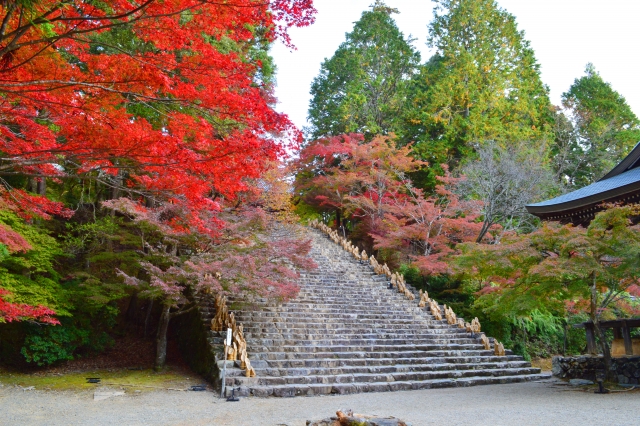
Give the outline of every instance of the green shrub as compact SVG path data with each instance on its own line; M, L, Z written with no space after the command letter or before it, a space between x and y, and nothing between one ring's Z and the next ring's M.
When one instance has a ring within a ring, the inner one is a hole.
M113 345L113 340L106 332L94 330L90 328L81 328L71 323L70 319L64 319L60 326L45 326L33 325L28 329L24 344L20 351L28 363L33 363L39 366L46 366L63 361L74 359L78 353L93 353L100 352Z

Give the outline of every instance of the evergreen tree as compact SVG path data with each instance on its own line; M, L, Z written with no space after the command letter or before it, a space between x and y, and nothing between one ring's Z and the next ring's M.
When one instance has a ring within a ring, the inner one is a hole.
M587 185L600 178L611 169L627 154L640 139L640 121L620 94L611 88L610 84L604 81L592 64L587 64L584 76L576 80L567 92L562 95L563 105L573 126L573 138L564 141L564 147L559 143L555 150L566 153L563 176L569 185L582 186Z
M398 12L377 0L370 11L365 11L351 33L346 34L346 41L342 43L332 58L322 62L320 74L313 80L308 118L311 124L310 137L316 138L354 132L363 133L370 139L374 134L386 134L396 129L406 93L406 83L419 64L420 57L397 27L391 15Z
M445 162L454 165L487 140L494 140L504 145L511 141L545 141L552 116L552 112L548 96L548 90L541 82L538 62L522 31L518 31L514 17L499 7L494 0L437 0L433 22L429 25L430 35L427 44L436 50L435 56L423 66L419 74L412 83L412 98L405 114L406 127L402 135L403 141L417 141L416 152L424 159L433 164Z

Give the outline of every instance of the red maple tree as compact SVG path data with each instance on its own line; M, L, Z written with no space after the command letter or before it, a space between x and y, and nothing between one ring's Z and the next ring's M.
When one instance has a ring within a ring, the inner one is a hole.
M254 296L271 299L286 300L295 296L299 290L300 271L314 268L315 264L307 255L311 248L311 241L300 239L294 227L279 222L261 208L245 205L234 207L227 206L222 214L226 225L215 238L205 235L199 235L198 242L190 244L188 252L179 252L180 236L160 218L168 212L164 209L142 209L130 200L123 198L104 202L104 207L115 210L127 216L134 222L150 225L162 234L162 241L154 247L143 241L144 249L150 255L139 264L145 272L143 279L118 270L124 282L139 289L140 295L160 302L162 309L157 337L156 368L163 368L166 358L167 332L170 320L195 308L197 298L205 294L222 294L244 300L249 300Z
M297 143L301 136L286 116L273 111L272 87L261 78L263 63L254 53L279 36L287 43L286 28L311 24L315 12L311 0L291 0L215 2L202 0L163 0L94 2L78 0L46 0L35 2L1 2L0 24L0 176L20 175L38 179L74 177L95 180L138 198L142 196L154 203L180 204L190 211L188 222L204 232L213 232L215 212L220 209L216 197L231 198L245 187L244 178L259 176L266 162L284 152L282 142ZM70 214L61 205L17 192L3 180L0 201L28 215Z
M453 178L449 173L446 165L441 165L446 175L437 177L438 184L433 195L426 195L423 190L412 186L410 182L405 182L404 197L397 197L388 204L384 230L385 231L373 236L376 248L398 250L408 256L424 275L435 275L449 272L449 263L445 257L455 252L456 243L474 241L482 224L477 222L479 207L478 203L462 201L452 189L464 178Z
M286 144L298 144L301 135L285 115L273 111L275 101L260 54L277 37L290 44L287 28L312 24L315 11L311 0L235 0L229 3L204 0L117 0L106 2L79 0L0 1L0 208L13 211L25 218L69 217L73 212L58 202L47 199L45 189L35 194L10 186L7 176L27 177L43 185L46 181L70 178L95 181L114 190L114 197L126 195L131 199L154 207L151 212L164 211L163 223L174 232L193 231L215 234L218 230L217 214L221 207L218 199L230 199L247 188L246 179L259 177L268 162L283 153ZM7 291L0 289L0 321L35 320L56 323L47 308L11 303ZM1 228L0 239L11 250L28 249L26 241L18 240L10 229Z
M41 306L36 307L26 304L9 302L4 298L11 295L11 293L4 289L0 288L0 323L7 322L31 320L56 325L60 323L55 317L54 319L55 312L47 307Z
M298 163L297 190L308 204L326 212L335 211L337 217L346 217L358 223L358 228L373 240L373 249L386 249L395 253L397 259L409 261L425 275L438 274L449 272L446 256L454 252L456 243L474 240L483 224L478 222L480 204L476 202L461 200L453 189L464 179L451 176L446 165L442 165L445 175L437 177L438 183L432 195L413 185L410 174L427 167L427 163L414 159L411 153L411 146L397 147L391 138L378 136L366 144L363 135L347 134L313 141L302 150ZM342 225L338 219L336 226Z
M426 166L424 162L414 159L410 154L411 146L397 148L394 141L388 137L379 136L366 143L362 134L345 134L315 141L306 146L301 152L298 164L298 173L297 191L303 194L306 202L322 210L334 210L338 217L337 226L341 225L339 218L343 215L353 218L364 223L368 232L377 232L385 215L386 207L392 200L398 197L407 179L407 174Z

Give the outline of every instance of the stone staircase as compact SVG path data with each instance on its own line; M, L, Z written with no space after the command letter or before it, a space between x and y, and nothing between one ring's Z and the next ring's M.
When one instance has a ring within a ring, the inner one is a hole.
M237 389L236 394L243 395L289 397L303 395L318 395L405 390L517 382L549 378L529 363L507 351L505 356L495 356L493 350L485 350L478 334L474 335L443 320L435 320L427 308L418 308L417 300L411 301L397 291L388 289L387 277L374 274L369 264L361 264L316 229L308 229L313 245L311 255L319 266L317 270L303 274L300 284L301 290L296 299L284 304L262 304L256 309L246 309L235 312L237 321L243 324L248 353L257 376L249 379L231 363L227 364L226 387ZM210 341L213 345L222 343L222 336L212 332ZM213 313L205 311L203 321L207 321Z

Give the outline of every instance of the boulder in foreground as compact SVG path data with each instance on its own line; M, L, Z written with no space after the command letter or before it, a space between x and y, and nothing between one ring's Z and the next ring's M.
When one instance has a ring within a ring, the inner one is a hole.
M354 414L350 409L345 412L339 411L336 412L336 416L314 422L310 420L306 421L307 426L411 426L411 425L399 419L392 417L382 417L359 414Z

